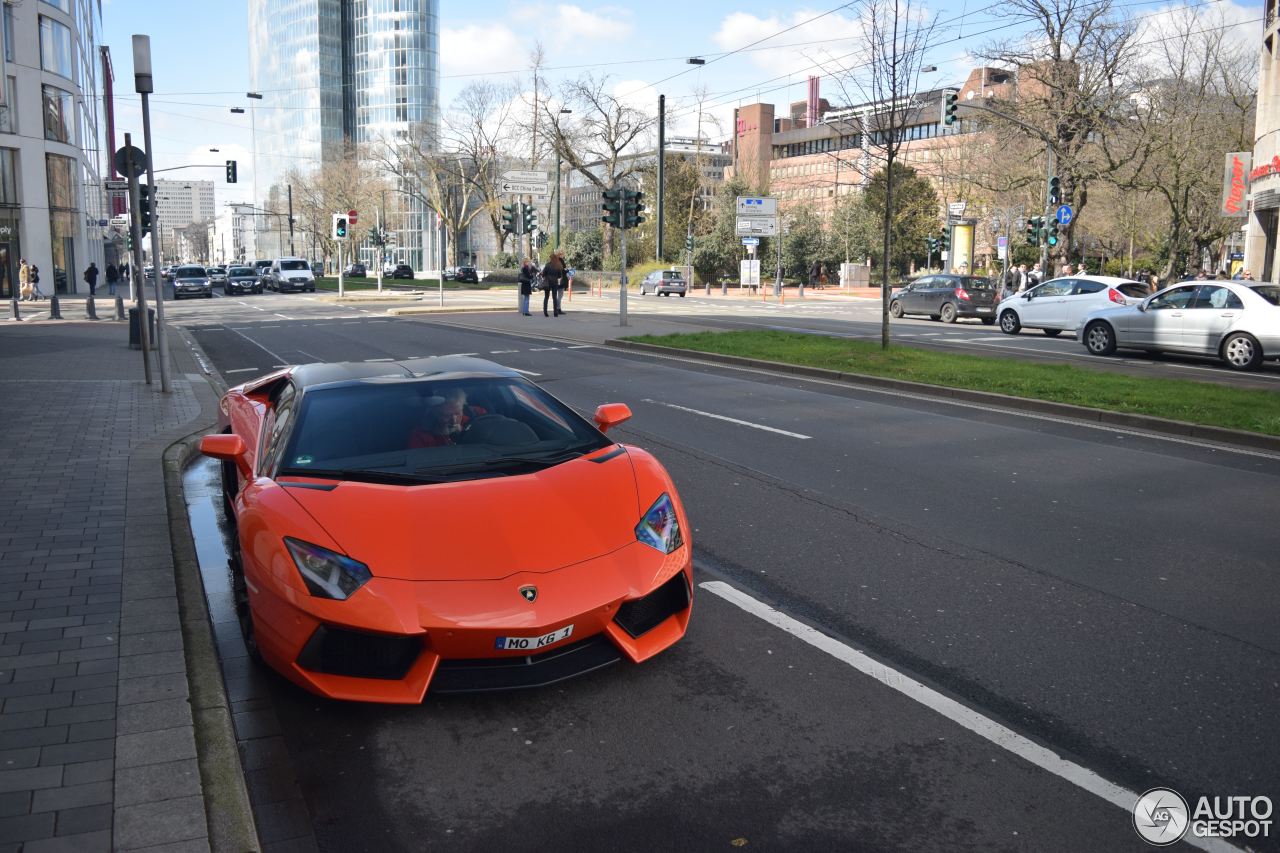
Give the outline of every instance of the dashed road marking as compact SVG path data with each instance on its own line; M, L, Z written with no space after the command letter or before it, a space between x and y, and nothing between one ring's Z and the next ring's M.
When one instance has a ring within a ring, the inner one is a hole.
M645 398L644 402L651 403L699 415L740 425L804 440L810 439L810 436L747 421L678 405Z

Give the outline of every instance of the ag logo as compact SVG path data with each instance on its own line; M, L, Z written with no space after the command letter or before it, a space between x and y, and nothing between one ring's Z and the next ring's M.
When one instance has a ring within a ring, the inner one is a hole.
M520 586L518 591L523 598L528 602L532 603L536 600L538 593L536 586L530 585Z
M1134 807L1133 814L1134 827L1140 836L1151 845L1166 846L1181 840L1187 831L1189 823L1189 811L1186 801L1175 791L1165 788L1153 788L1141 795Z

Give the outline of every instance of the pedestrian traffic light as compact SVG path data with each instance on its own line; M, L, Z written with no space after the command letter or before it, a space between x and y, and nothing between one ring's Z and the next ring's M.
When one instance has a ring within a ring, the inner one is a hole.
M520 223L518 213L518 209L519 205L516 204L502 205L503 216L502 217L502 227L505 232L512 235L519 234Z
M944 125L949 126L954 124L957 119L958 107L958 98L959 92L954 90L947 90L944 94L944 98L942 112L942 121Z
M691 233L686 236L685 246L686 250L692 252L694 248L694 238Z
M1051 247L1056 246L1059 241L1059 223L1056 218L1049 220L1047 236L1047 244Z
M945 251L949 250L950 240L950 231L944 228L941 232L938 242L938 246L940 250Z
M641 214L643 203L643 192L627 190L624 194L624 214L622 227L626 229L634 228L646 220Z
M603 199L602 206L604 213L601 221L616 228L621 228L624 216L623 210L625 190L619 189L610 189L603 192Z
M151 186L144 184L139 184L138 188L139 194L139 233L140 237L145 237L150 231L152 226L151 211Z
M1043 221L1043 217L1030 217L1026 222L1025 236L1026 242L1030 245L1038 246L1040 243L1040 232Z
M930 254L934 253L937 249L938 242L936 237L931 236L927 236L925 240L927 252Z
M1061 180L1056 176L1051 176L1048 182L1048 201L1050 206L1059 206L1062 202Z
M337 240L346 240L348 236L348 229L349 223L347 214L332 214L332 227L331 238Z
M536 229L538 224L536 210L532 205L522 204L521 207L522 214L521 218L523 229L523 233L532 234Z
M233 184L237 182L237 161L233 160L226 160L226 183Z

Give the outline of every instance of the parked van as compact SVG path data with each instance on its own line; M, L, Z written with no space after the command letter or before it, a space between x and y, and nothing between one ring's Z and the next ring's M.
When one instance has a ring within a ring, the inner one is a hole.
M315 292L315 278L308 261L300 258L278 258L272 262L269 283L270 288L278 292L294 291Z

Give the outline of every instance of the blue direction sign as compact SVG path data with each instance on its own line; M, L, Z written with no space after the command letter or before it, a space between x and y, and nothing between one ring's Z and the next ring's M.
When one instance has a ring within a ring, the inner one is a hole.
M758 246L760 242L758 237L747 236L742 238L742 244L745 246Z
M1070 223L1073 218L1073 212L1070 206L1066 205L1062 205L1057 208L1055 215L1057 222L1062 225L1066 225Z

